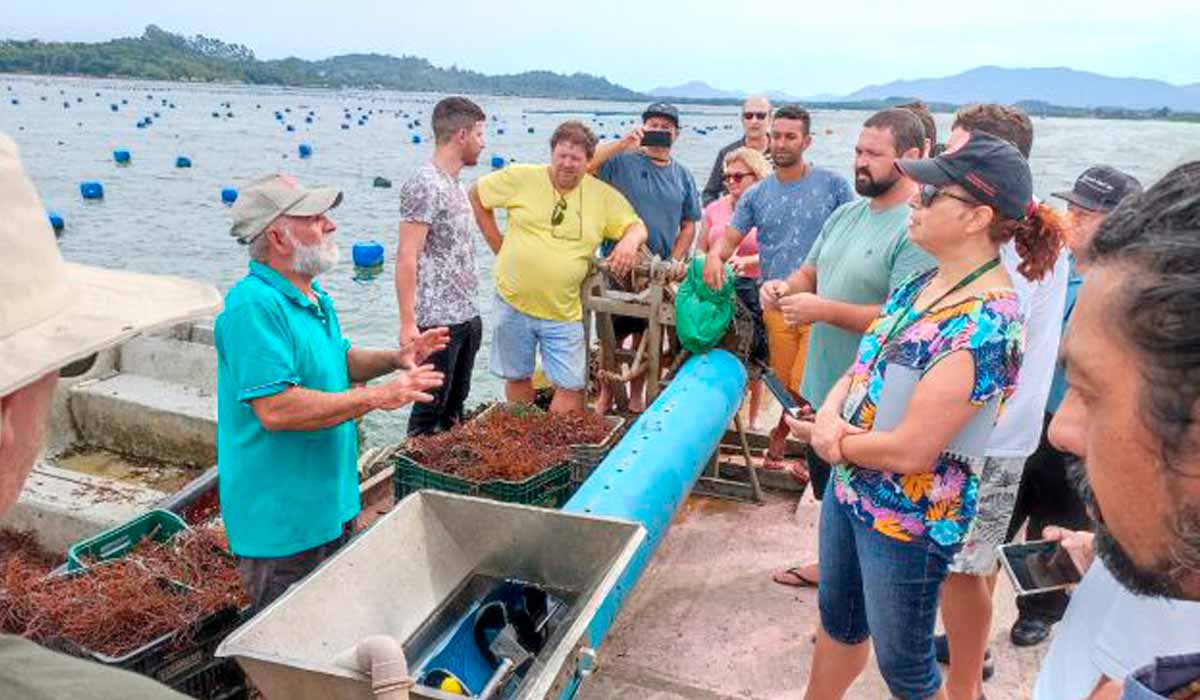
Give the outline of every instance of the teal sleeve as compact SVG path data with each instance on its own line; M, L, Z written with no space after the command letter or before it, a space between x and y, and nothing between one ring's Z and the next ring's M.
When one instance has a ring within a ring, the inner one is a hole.
M299 383L296 357L290 332L283 313L269 302L246 303L221 314L217 323L219 361L226 365L234 382L238 401L245 402L279 393Z
M895 244L891 253L891 270L889 278L889 289L894 290L908 279L919 273L923 273L936 267L936 261L922 249L910 242L906 229L898 233Z

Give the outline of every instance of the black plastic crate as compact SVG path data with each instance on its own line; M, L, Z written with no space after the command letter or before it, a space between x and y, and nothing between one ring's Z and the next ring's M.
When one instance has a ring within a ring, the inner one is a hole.
M170 684L173 689L193 698L201 700L246 700L249 696L249 687L244 673L234 659L215 659Z

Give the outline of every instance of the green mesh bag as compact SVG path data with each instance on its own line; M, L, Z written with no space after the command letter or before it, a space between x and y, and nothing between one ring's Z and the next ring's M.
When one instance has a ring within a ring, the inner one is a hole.
M703 281L703 273L705 257L701 255L693 258L684 281L680 286L676 298L676 329L681 345L692 353L702 353L716 346L722 339L734 315L734 275L730 265L725 265L725 285L719 290L713 290Z

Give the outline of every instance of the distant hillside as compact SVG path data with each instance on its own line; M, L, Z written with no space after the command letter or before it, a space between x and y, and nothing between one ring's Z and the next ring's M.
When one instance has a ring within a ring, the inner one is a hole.
M296 58L260 62L249 48L197 35L189 38L149 25L141 37L116 39L101 44L0 40L0 72L43 74L72 74L172 80L237 82L294 86L377 87L408 91L451 92L541 97L642 100L645 96L597 76L581 73L566 75L543 71L491 76L473 71L440 68L419 57L370 54L348 54L312 62Z
M682 98L695 100L716 99L741 99L747 94L740 91L728 91L715 88L702 81L691 81L680 85L669 87L657 87L647 92L651 97L672 98Z
M960 104L978 101L992 101L1006 103L1033 101L1068 107L1085 108L1110 107L1157 110L1164 107L1177 111L1200 111L1200 84L1177 86L1162 81L1136 78L1118 78L1064 68L1034 68L1018 69L984 66L949 77L898 81L866 87L841 98L845 101L886 99L892 97L917 97L924 100Z

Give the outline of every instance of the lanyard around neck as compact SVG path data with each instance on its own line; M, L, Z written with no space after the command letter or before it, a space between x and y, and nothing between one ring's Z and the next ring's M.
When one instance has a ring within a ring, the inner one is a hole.
M965 276L949 289L924 308L915 318L918 318L934 308L950 296L966 287L1000 264L1000 258L997 256L981 265ZM920 293L918 291L899 312L896 319L881 343L879 353L882 354L882 349L901 331L907 328L910 324L901 325L908 317Z

